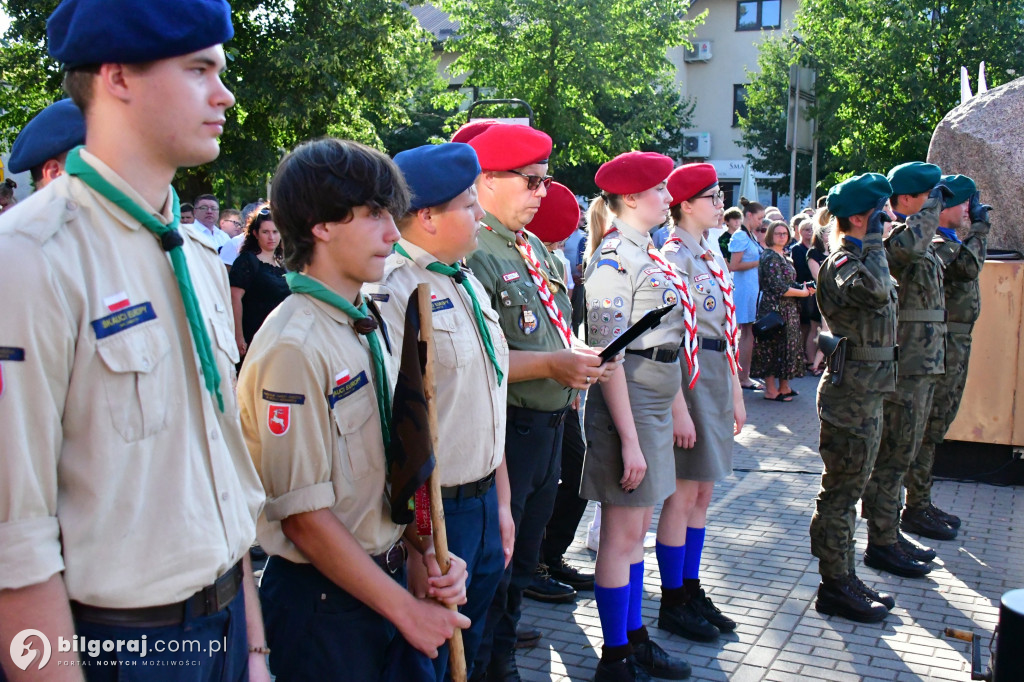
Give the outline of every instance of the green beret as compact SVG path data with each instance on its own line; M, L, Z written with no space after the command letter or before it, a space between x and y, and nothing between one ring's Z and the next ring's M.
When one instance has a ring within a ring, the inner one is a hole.
M901 194L906 195L912 195L930 191L940 181L942 174L941 170L937 165L914 161L899 165L890 170L887 176L891 186L893 195Z
M859 176L855 176L844 181L835 186L829 191L826 202L827 209L834 216L844 218L864 213L875 208L880 199L889 198L892 194L892 189L886 177L876 173L868 173Z
M969 176L959 175L946 175L941 177L941 181L953 192L953 196L945 200L943 206L945 208L950 208L961 204L969 200L972 195L978 190L975 183Z

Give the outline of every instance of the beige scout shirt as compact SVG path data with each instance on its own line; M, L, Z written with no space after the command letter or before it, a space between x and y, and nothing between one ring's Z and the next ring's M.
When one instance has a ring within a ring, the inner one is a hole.
M696 309L698 336L710 339L725 339L726 318L723 294L717 280L701 256L709 249L727 278L731 276L718 250L711 248L705 239L701 239L699 243L688 233L677 226L672 235L682 240L677 251L667 245L663 250L665 257L674 267L687 284Z
M303 294L293 294L269 315L251 342L239 381L239 401L245 441L267 493L267 503L257 525L260 544L267 552L300 564L310 562L282 532L281 521L291 515L329 508L369 554L381 554L397 541L405 528L390 521L390 507L385 496L386 465L369 346L351 327L351 319L339 309ZM389 372L393 376L393 360L385 351Z
M606 346L650 310L668 305L677 305L675 309L664 317L659 326L643 335L628 346L632 351L658 347L677 350L682 341L684 325L678 291L648 254L647 246L651 241L650 235L637 230L617 218L612 224L617 231L608 233L591 258L585 276L587 316L588 344L595 347Z
M504 450L509 356L508 346L485 289L468 270L462 269L475 290L491 336L497 361L506 378L499 387L494 368L484 346L477 328L471 300L465 288L451 277L426 270L426 266L439 261L423 249L403 239L400 244L415 260L394 253L388 258L383 279L380 283L367 285L363 290L376 302L387 325L397 356L403 340L405 315L409 297L420 282L429 283L433 296L433 335L436 364L435 378L438 413L439 441L438 462L442 486L454 486L479 480L494 471L501 462Z
M225 409L221 414L205 387L172 265L156 238L136 221L74 177L63 176L0 218L0 347L19 349L22 359L0 359L0 589L37 584L63 569L69 598L104 608L134 608L178 602L213 582L245 554L255 536L255 520L264 497L243 441L233 389L236 352L226 272L215 251L183 229L184 252L220 373ZM171 220L171 195L157 212L97 158L83 151L81 156L104 177L164 223Z

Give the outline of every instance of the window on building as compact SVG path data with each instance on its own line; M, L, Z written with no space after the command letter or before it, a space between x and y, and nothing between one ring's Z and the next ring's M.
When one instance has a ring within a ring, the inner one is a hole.
M733 87L733 108L732 127L739 127L739 117L747 117L748 113L746 98L746 88L745 84L735 84Z
M781 17L781 0L742 0L737 3L737 20L736 31L742 31L768 29L775 29L780 27Z

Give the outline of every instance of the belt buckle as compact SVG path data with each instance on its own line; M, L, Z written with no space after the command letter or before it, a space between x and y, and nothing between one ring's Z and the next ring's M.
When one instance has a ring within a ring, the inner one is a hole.
M397 573L405 562L405 552L404 545L399 541L394 544L385 554L384 561L385 569L389 574L393 575Z

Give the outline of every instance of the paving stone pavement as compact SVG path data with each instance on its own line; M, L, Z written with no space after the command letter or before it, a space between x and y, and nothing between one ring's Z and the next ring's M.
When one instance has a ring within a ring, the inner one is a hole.
M947 626L983 634L984 662L988 663L988 643L997 622L999 599L1004 592L1024 586L1024 489L937 480L933 493L937 506L962 516L964 523L957 540L928 543L939 551L933 571L926 579L906 579L878 572L859 563L857 573L868 585L895 594L897 606L883 623L866 625L818 614L812 606L818 583L817 565L809 550L808 528L822 468L817 451L818 425L814 403L817 378L808 377L792 382L799 395L790 403L765 402L759 393L745 392L749 422L737 438L733 475L715 488L702 564L702 582L721 610L739 623L737 631L710 644L694 643L656 628L661 586L653 548L646 552L644 620L655 640L693 665L693 679L743 682L804 680L909 682L915 680L970 680L970 644L943 636ZM600 626L593 592L583 592L574 604L550 605L525 600L523 624L539 628L545 634L539 647L517 653L523 680L590 681L600 653ZM595 554L586 548L586 528L595 508L592 503L567 555L570 563L592 571ZM864 521L858 521L857 547L862 552L866 541Z

